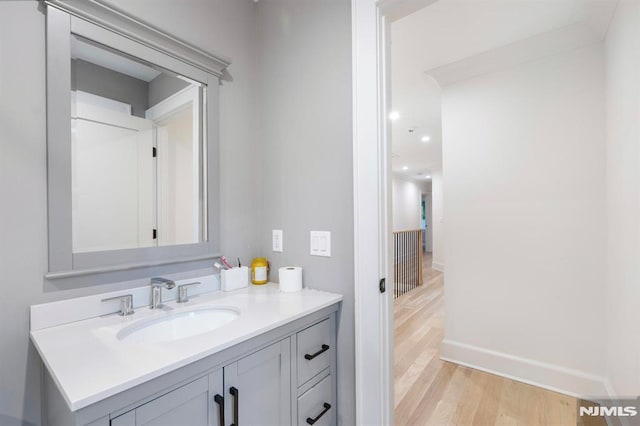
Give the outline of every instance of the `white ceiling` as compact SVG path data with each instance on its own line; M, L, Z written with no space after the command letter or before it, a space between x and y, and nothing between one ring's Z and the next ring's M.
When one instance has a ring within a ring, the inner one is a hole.
M427 174L440 168L442 155L440 83L446 83L490 71L490 66L502 66L530 61L542 56L589 44L603 39L618 0L436 0L424 8L393 22L391 26L392 110L400 112L400 118L392 122L393 172L417 177L417 173ZM431 137L430 143L419 142L424 133ZM408 130L413 127L417 128L412 134Z

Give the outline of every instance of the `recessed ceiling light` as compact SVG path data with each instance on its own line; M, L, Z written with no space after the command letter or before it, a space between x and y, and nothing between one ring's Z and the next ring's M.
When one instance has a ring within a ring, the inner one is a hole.
M409 169L409 167L408 166L404 166L403 165L402 170L406 170L405 171Z
M395 111L393 111L389 114L389 118L392 120L396 120L398 119L400 115L399 112Z
M425 176L425 179L430 179L431 177L432 176L429 175Z
M430 137L425 135L425 137L424 135L421 139L422 142L426 142L430 141Z

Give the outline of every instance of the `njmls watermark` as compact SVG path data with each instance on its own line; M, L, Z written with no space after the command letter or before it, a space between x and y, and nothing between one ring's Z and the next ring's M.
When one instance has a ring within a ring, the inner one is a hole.
M587 407L581 406L579 409L579 415L582 416L638 416L638 410L636 407L626 406L613 406L609 407L605 406L591 406Z
M640 425L640 397L633 399L594 398L590 400L594 402L585 401L581 401L578 407L578 412L579 418L600 417L606 418L610 420L616 419L619 420L613 423L629 425Z

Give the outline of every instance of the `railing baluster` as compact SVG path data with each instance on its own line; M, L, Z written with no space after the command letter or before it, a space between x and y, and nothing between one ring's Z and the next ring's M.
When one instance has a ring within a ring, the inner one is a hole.
M400 287L400 294L401 296L404 292L404 274L405 270L404 265L404 233L400 233L400 249L399 253L401 265Z
M415 232L410 233L411 241L411 247L410 251L411 257L411 290L415 289L415 265Z
M398 290L397 286L398 278L398 259L397 257L398 247L396 235L394 232L393 245L394 243L394 251L393 255L394 259L394 299L398 297Z
M408 273L407 282L407 292L411 290L412 265L411 258L411 233L407 232L406 236L407 240L406 250L407 260L407 275Z
M423 261L422 248L422 230L397 231L393 233L393 247L394 251L393 255L394 269L393 275L394 279L394 287L393 291L394 299L399 297L423 284L422 261Z
M403 257L404 251L404 233L400 233L399 236L399 248L400 270L400 276L399 280L400 288L400 295L402 295L404 291L404 261Z

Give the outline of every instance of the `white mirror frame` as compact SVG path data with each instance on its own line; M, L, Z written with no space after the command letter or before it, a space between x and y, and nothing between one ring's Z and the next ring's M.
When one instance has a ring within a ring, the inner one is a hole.
M45 278L52 279L179 263L194 262L219 257L219 197L218 154L219 80L230 61L195 48L96 0L73 1L69 0L46 0L47 94L47 144L49 271ZM117 250L86 253L73 253L72 244L71 127L70 101L71 90L71 34L75 34L175 72L207 85L206 153L201 169L206 171L206 198L207 202L206 241L193 244Z

